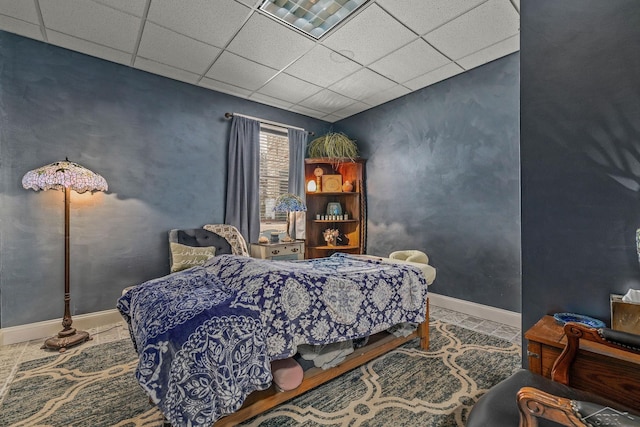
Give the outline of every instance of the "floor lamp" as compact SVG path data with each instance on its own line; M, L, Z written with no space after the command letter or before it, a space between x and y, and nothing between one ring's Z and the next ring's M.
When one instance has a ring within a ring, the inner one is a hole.
M64 203L65 207L64 224L65 275L64 314L62 322L63 329L54 337L47 339L42 348L58 349L62 353L69 347L82 343L90 339L89 333L72 328L72 318L70 312L70 287L69 260L70 256L69 243L69 217L70 191L73 190L79 193L99 191L106 191L108 187L106 180L101 176L67 159L63 161L57 162L27 172L22 179L22 184L25 189L32 189L36 191L53 189L64 191Z

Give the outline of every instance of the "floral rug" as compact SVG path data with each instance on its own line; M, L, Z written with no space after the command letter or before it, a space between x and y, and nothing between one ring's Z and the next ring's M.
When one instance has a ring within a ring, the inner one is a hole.
M390 425L447 427L464 426L471 407L486 390L518 369L521 363L521 347L507 341L432 319L430 348L428 352L420 351L417 339L406 344L305 394L241 424L245 426L386 426ZM127 339L82 349L21 364L0 406L0 426L162 426L162 415L149 402L133 375L137 360L131 343Z

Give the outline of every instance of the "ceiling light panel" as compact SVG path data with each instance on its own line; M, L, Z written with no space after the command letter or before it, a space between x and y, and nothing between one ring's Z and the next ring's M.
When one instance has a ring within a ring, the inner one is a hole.
M369 0L265 0L260 7L260 9L276 19L305 33L316 39L319 39L358 8Z

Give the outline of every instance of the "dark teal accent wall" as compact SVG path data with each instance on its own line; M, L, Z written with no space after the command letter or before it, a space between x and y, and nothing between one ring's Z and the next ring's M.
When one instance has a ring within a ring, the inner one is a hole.
M356 139L363 156L367 159L368 225L367 253L383 256L400 249L417 249L426 252L437 269L437 278L430 290L439 294L513 311L520 312L521 283L520 279L519 118L519 53L508 56L336 123L337 129Z
M110 187L105 194L84 195L72 194L71 215L71 302L73 315L112 309L123 288L168 273L167 232L173 228L187 228L223 222L229 121L223 119L224 112L237 112L304 128L321 134L329 127L328 123L272 107L175 81L0 31L0 326L4 328L44 320L61 318L63 312L64 256L63 221L63 193L54 191L36 192L22 189L21 178L29 170L67 157L104 176Z
M640 289L640 268L635 246L635 230L640 227L640 5L637 0L529 0L522 2L521 27L521 115L523 306L523 328L527 329L543 315L566 311L586 314L610 322L609 294L624 293L630 288Z

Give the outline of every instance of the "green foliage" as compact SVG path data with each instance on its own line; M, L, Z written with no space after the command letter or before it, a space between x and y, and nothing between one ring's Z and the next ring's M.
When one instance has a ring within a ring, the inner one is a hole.
M343 133L330 132L317 138L310 142L308 148L309 158L327 158L333 161L338 162L348 159L353 161L358 157L357 146L354 140L352 140Z

